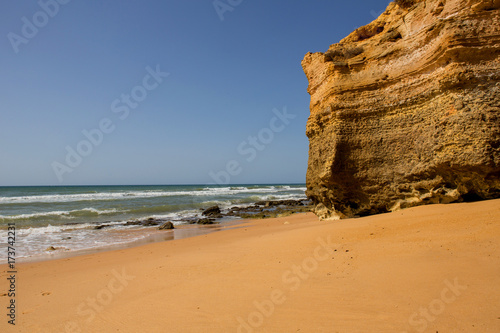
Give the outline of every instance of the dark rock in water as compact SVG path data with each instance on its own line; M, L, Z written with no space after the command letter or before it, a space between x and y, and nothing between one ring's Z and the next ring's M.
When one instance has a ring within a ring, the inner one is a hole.
M247 219L248 218L259 219L282 216L287 216L296 213L309 212L311 209L311 203L308 199L296 200L289 199L291 200L274 200L258 201L253 205L245 207L232 207L230 211L224 215L229 216L235 216Z
M240 214L240 217L246 219L264 219L272 217L274 217L274 215L264 214L266 213L255 212L257 213L244 213Z
M300 212L306 212L310 211L310 203L304 199L302 200L277 200L261 201L245 207L233 206L227 213L222 211L219 206L213 206L202 211L200 216L187 216L180 219L176 219L177 223L195 224L206 225L219 223L216 220L224 217L255 218L263 218L274 217L285 214L287 215ZM123 221L120 225L125 226L138 226L147 227L158 226L158 230L165 230L174 229L174 225L171 221L151 217L144 220ZM109 222L98 222L102 223L94 228L100 229L112 226L115 224L101 224ZM171 229L168 223L172 223Z
M49 252L61 250L66 251L68 251L68 249L64 247L58 247L50 246L46 249L44 250L47 251L51 251Z
M160 222L157 222L159 221L153 218L150 218L144 221L141 221L141 225L144 226L156 226L160 224Z
M171 221L165 223L159 227L157 228L160 230L168 230L175 229L175 228L172 222L169 222Z
M215 219L209 218L202 218L197 221L197 224L207 225L208 224L214 224Z
M262 201L256 202L256 206L272 207L279 206L303 206L305 200L295 200L289 199L291 200L274 200Z
M111 227L111 225L99 225L93 228L96 230L100 230L104 228Z
M212 217L218 218L222 217L220 207L216 205L217 206L213 206L203 211L202 215Z
M196 217L186 217L179 220L181 222L192 224L196 224L198 220L198 218Z
M129 221L124 224L126 225L140 225L143 223L140 221Z
M147 220L133 221L129 221L122 225L128 226L130 225L151 226L156 226L160 225L165 222L164 220L152 218L148 218Z

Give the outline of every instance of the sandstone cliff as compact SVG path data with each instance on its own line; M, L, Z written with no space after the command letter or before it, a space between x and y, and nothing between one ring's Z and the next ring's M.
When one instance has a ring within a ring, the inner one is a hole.
M324 53L308 53L302 61L302 66L309 81L308 91L311 96L310 114L306 133L310 140L309 161L307 177L307 195L314 202L316 214L324 219L347 217L385 212L416 205L431 203L446 203L500 197L500 0L444 0L410 1L392 2L380 17L368 25L358 29Z

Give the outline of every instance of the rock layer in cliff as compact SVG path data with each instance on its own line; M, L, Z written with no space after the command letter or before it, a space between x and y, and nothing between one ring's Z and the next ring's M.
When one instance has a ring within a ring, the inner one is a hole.
M500 197L500 0L429 0L425 1L395 1L376 21L358 29L324 53L308 53L302 61L302 66L309 81L308 91L311 96L310 113L306 131L310 144L307 178L307 195L314 202L316 214L324 219L374 214L427 203L447 203Z

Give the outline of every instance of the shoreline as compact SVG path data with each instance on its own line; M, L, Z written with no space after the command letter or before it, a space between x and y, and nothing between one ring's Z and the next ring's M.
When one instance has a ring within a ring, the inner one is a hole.
M111 251L120 250L138 247L149 244L160 242L167 242L187 238L199 236L234 228L238 228L241 225L247 224L248 220L232 220L217 224L203 225L191 225L187 224L175 226L175 229L169 230L152 230L148 229L128 230L115 230L116 233L133 235L144 234L144 238L138 238L134 240L110 244L111 245L83 249L75 250L71 250L57 249L52 252L44 251L46 253L20 258L16 261L21 264L26 263L34 263L62 259ZM1 266L7 263L0 263Z
M154 237L148 235L156 233L156 229L170 222L176 226L193 224L208 225L249 218L259 214L265 216L270 210L283 211L305 207L302 202L307 201L304 192L306 188L301 185L248 185L235 187L198 185L182 186L144 186L60 187L56 189L43 187L4 189L0 195L0 205L2 209L0 216L0 247L6 246L8 224L14 226L19 240L16 254L20 261L27 261L55 257L49 253L70 251L79 253L97 251L116 243L118 247L128 247L127 243L145 242ZM217 210L204 214L204 210L217 206ZM6 263L6 258L0 259L0 263ZM271 205L266 206L267 202L275 202Z
M421 206L390 213L340 221L320 221L311 213L261 220L251 220L236 228L173 241L152 243L136 247L39 262L18 264L16 328L6 324L5 314L0 326L6 332L165 332L404 332L499 332L500 278L500 199L470 203ZM5 290L8 275L6 265L0 265L1 288ZM0 296L1 307L5 309L9 297Z
M98 233L105 232L111 241L109 244L73 249L67 247L71 245L70 237L60 237L64 240L68 239L68 243L57 246L47 242L47 248L42 252L17 258L17 262L24 263L51 260L126 248L134 247L149 243L168 241L201 235L226 229L244 223L249 220L287 216L299 213L309 212L311 207L307 199L301 200L271 200L257 201L252 204L236 206L222 210L218 205L209 207L200 211L198 215L183 219L181 224L173 224L174 228L167 230L158 230L164 224L173 222L163 218L146 218L129 221L88 222L81 225L88 225L92 227L78 230L94 230ZM116 229L124 226L131 227L136 227L139 229ZM0 265L7 263L7 259L0 259ZM78 226L78 224L68 224L62 226ZM22 231L24 229L17 229L17 232Z

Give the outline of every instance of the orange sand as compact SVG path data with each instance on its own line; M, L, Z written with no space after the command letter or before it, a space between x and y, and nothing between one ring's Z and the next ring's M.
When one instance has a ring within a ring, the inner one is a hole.
M248 222L243 227L190 238L57 260L17 265L16 327L7 324L7 296L0 297L0 332L333 332L481 332L500 332L500 199L484 202L418 207L393 213L349 220L321 222L312 214L298 214L290 217ZM7 267L3 264L0 268L0 296L7 288Z

